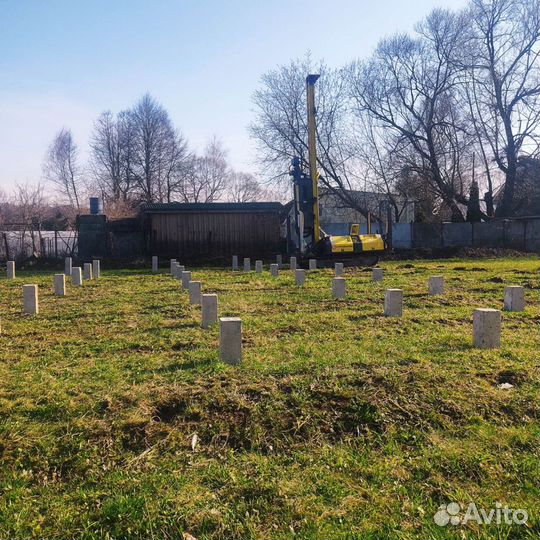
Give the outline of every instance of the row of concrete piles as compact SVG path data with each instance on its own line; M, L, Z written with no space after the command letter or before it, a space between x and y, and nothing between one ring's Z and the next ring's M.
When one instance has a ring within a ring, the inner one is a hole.
M191 279L191 272L186 270L184 265L180 265L174 258L170 260L170 271L173 276L181 281L183 289L188 290L190 305L201 305L201 326L207 328L218 322L218 298L216 294L202 294L202 283ZM496 348L500 346L501 330L501 314L500 310L486 308L474 309L473 320L473 345L482 348ZM220 356L224 362L235 364L241 362L242 352L242 328L241 319L236 317L220 317ZM61 296L66 294L66 275L71 276L73 286L81 286L84 280L96 279L100 277L100 260L94 260L90 263L84 263L83 267L72 267L72 260L69 256L65 261L65 273L54 275L54 290L56 295ZM403 289L386 289L384 301L384 315L390 317L401 317L403 313ZM519 286L506 286L504 296L504 309L508 311L523 311L525 306L524 289ZM23 285L23 312L29 314L39 314L38 286L33 284ZM332 294L335 299L342 299L346 297L346 282L343 276L343 263L335 263L335 276L332 281ZM428 286L428 293L432 296L444 294L444 276L430 276ZM296 258L291 256L290 267L295 273L295 283L300 286L304 285L307 271L297 268ZM270 273L277 277L283 265L282 257L278 255L276 263L270 264ZM7 261L7 279L16 279L15 261ZM377 282L383 279L384 274L382 268L374 268L372 272L372 280ZM158 272L158 256L153 256L152 261L152 272ZM251 263L249 258L244 258L244 271L251 272ZM310 271L317 268L317 261L313 258L309 262ZM259 273L263 271L262 261L256 261L255 269ZM238 270L238 256L233 256L233 270Z
M242 323L240 318L236 317L224 317L218 318L218 294L202 293L202 281L192 280L192 273L188 270L175 259L170 259L170 272L172 276L181 282L182 289L188 292L190 305L201 306L201 324L202 328L208 329L219 321L220 327L220 359L224 362L230 364L239 364L242 359ZM152 271L156 273L158 265L157 257L152 257Z
M84 263L83 267L72 267L72 257L66 257L64 267L64 273L54 274L53 281L54 293L58 296L65 296L66 292L66 275L71 277L73 286L82 286L84 280L98 279L101 275L100 260L94 260L90 263ZM30 315L35 315L39 314L39 293L37 284L25 284L23 287L23 313ZM16 268L15 261L7 261L7 279L16 279Z
M501 332L501 310L489 308L478 308L473 311L473 346L481 348L500 348ZM401 317L403 313L403 289L386 289L384 300L384 315L388 317ZM523 311L525 307L524 290L522 286L506 286L504 294L504 311ZM344 270L344 264L336 261L334 270L336 275L332 280L332 295L334 299L344 299L346 295L346 281L343 276ZM430 276L428 282L428 294L431 296L444 295L444 276ZM301 286L305 284L306 274L305 269L297 269L297 257L290 257L290 269L295 272L295 284ZM270 274L276 278L279 274L279 269L283 267L282 255L278 255L276 263L270 264ZM384 273L382 268L372 268L372 281L378 282L383 280ZM243 258L243 272L251 272L251 258ZM238 256L232 256L232 271L239 271ZM263 272L263 264L261 260L257 260L255 264L255 270L258 274ZM314 270L318 267L316 259L309 259L308 266L309 270Z

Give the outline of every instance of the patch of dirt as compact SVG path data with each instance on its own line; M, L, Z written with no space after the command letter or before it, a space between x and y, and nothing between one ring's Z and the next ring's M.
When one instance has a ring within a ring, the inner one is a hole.
M382 260L429 259L466 258L489 258L516 257L531 254L528 252L502 248L466 248L446 247L433 249L420 248L408 250L396 250L381 257Z
M144 345L139 343L133 343L128 346L128 349L141 353L150 352L154 351L154 347L148 345Z
M300 333L305 333L305 331L304 330L292 325L287 325L289 326L281 327L277 328L273 330L274 335L292 335Z
M171 345L171 349L175 351L178 351L189 350L193 348L193 341L186 341L182 342L181 341L174 343Z
M527 378L526 373L518 371L507 369L508 370L503 370L498 373L497 378L497 384L509 383L515 386L520 384L524 382Z
M173 397L172 399L162 401L155 405L155 414L154 418L158 421L165 422L170 422L180 415L184 415L189 405L187 401L180 398Z
M239 451L255 451L260 453L289 452L300 445L321 445L377 433L383 434L395 430L420 429L425 433L443 427L467 425L470 416L495 417L502 423L525 415L522 403L496 402L489 396L456 402L442 401L436 387L448 381L432 379L418 363L406 359L387 371L365 365L346 369L330 377L321 372L316 378L309 372L281 377L269 376L260 380L245 379L243 374L221 374L188 383L161 384L145 388L132 405L116 400L101 408L104 419L110 419L108 437L135 451L167 443L190 452L191 435L196 432L200 441L198 449L213 455L227 448ZM503 370L488 377L493 383L509 382L515 385L524 380L527 374L510 370Z
M467 248L459 248L457 257L472 258L490 258L513 257L518 257L528 253L528 252L521 251L512 249L500 248Z

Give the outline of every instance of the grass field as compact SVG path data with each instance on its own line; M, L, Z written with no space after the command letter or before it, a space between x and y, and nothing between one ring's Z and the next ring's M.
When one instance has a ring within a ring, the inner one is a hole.
M63 299L52 295L52 273L19 271L16 281L0 280L0 367L0 538L174 539L187 532L199 539L265 538L485 538L537 538L539 509L537 448L539 435L538 338L538 257L523 258L384 262L385 280L372 284L369 271L346 269L348 299L334 302L330 294L331 270L311 272L303 289L295 287L291 273L284 270L279 277L194 268L193 277L203 281L205 292L218 292L221 316L241 316L244 330L244 363L234 368L218 362L219 327L201 330L199 308L189 306L187 295L170 275L130 271L104 271L102 278L73 289ZM524 313L503 313L502 347L498 350L472 349L472 312L475 307L501 308L505 283L524 285L527 305ZM498 502L529 511L528 525L437 526L432 519L440 504L453 501L490 509ZM404 288L404 318L383 317L384 288ZM35 317L21 315L23 283L39 283L41 313ZM437 298L427 296L428 275L445 275L446 295ZM497 386L505 381L514 385L507 391Z

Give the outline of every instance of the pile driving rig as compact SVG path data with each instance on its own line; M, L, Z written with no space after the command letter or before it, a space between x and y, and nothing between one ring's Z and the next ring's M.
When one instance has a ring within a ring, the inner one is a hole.
M305 265L309 258L316 258L318 266L332 266L337 260L349 266L371 266L377 263L380 255L386 251L386 244L384 238L379 234L371 234L371 221L368 215L368 234L360 234L360 224L352 224L348 235L338 236L325 234L320 225L320 218L318 184L319 174L317 170L316 135L315 84L320 76L316 74L311 74L306 77L307 97L309 173L302 169L301 159L297 157L292 158L290 174L293 180L294 194L294 223L297 240L296 245L296 251L291 254L296 255L301 265Z

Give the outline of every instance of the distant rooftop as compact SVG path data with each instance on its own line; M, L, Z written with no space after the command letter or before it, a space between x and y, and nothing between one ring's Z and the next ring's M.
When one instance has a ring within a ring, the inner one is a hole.
M151 203L143 204L141 208L143 213L188 213L205 212L228 213L238 213L247 212L251 213L258 212L264 213L273 212L279 213L283 211L283 205L278 202L257 202L235 203L226 202L206 203L185 203L173 202L171 203Z

